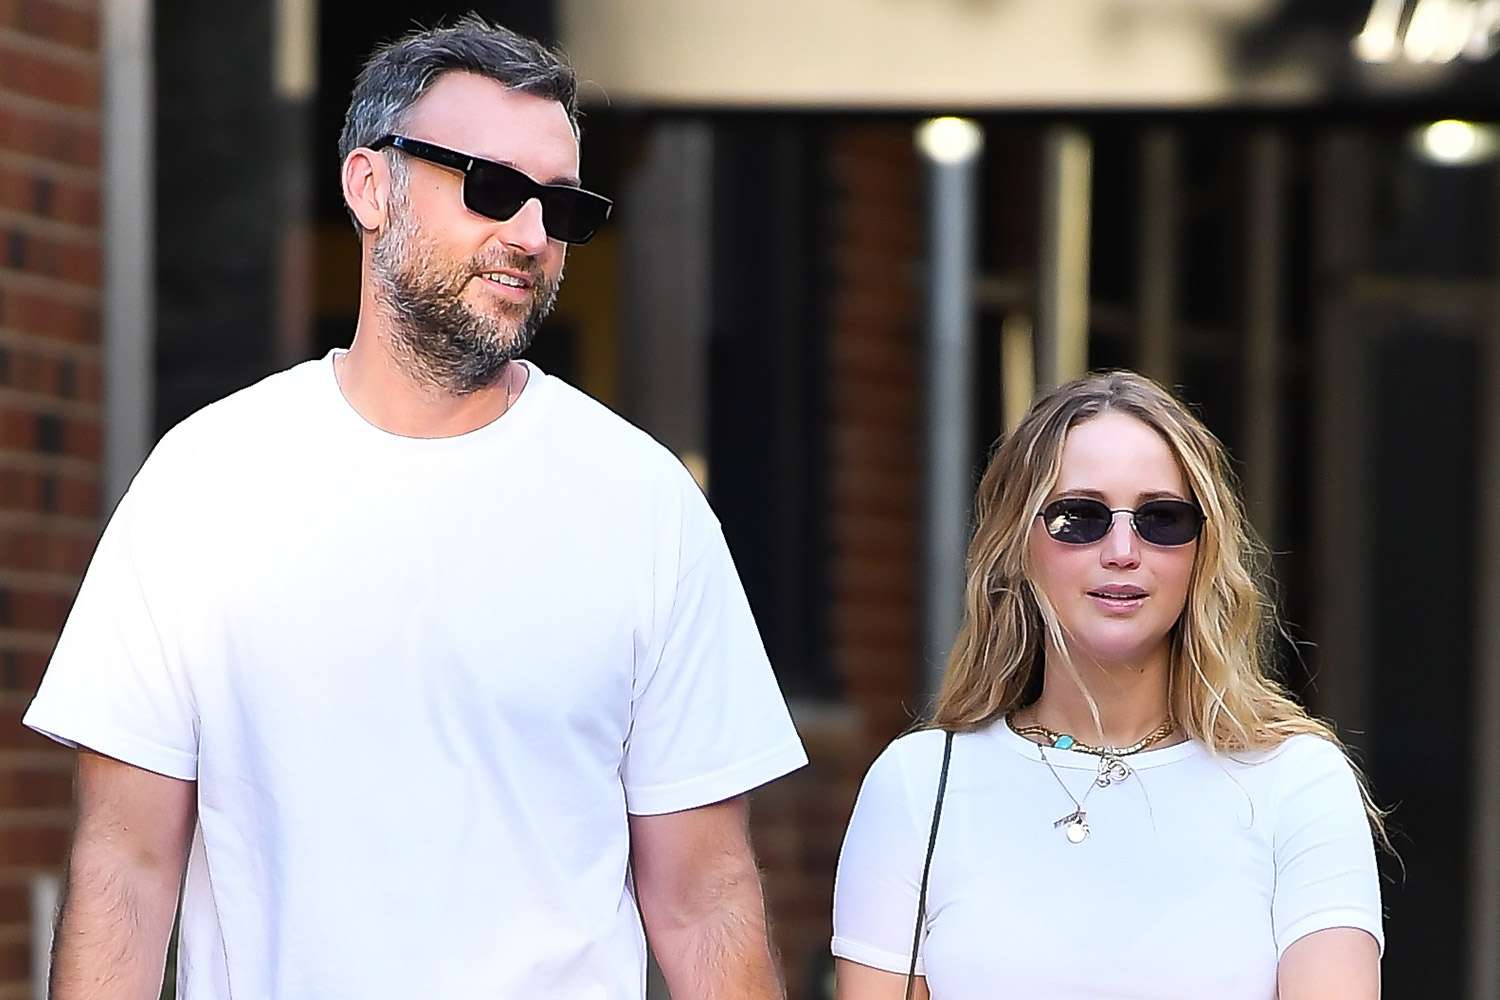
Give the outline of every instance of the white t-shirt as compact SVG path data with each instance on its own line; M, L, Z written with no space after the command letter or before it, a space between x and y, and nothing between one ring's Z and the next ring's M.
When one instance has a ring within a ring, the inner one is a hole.
M1076 846L1053 823L1076 808L1030 742L1001 721L956 737L929 883L927 915L918 966L936 1000L1165 1000L1275 1000L1278 958L1298 937L1329 927L1359 927L1383 942L1379 891L1372 839L1352 772L1337 747L1315 736L1294 736L1273 752L1216 756L1195 740L1130 756L1133 776L1107 787L1095 787L1085 804L1090 835ZM904 975L908 968L921 877L943 752L944 733L926 730L899 738L873 763L860 792L840 858L835 894L833 954L855 962ZM1048 749L1045 753L1072 794L1082 799L1096 773L1096 756Z
M806 763L717 523L699 489L672 454L583 394L536 369L508 414L471 434L439 439L400 438L363 421L337 390L331 355L271 377L198 413L164 437L107 527L26 724L54 738L197 784L199 820L185 887L177 984L182 999L496 997L638 1000L644 993L644 938L628 877L628 815L678 811L735 796Z

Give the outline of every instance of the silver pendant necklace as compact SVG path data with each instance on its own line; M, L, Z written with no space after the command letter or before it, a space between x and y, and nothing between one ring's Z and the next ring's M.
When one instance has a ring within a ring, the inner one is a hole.
M1095 788L1105 788L1114 783L1126 780L1134 771L1120 758L1110 755L1100 755L1096 776L1091 782L1082 799L1075 796L1063 781L1041 745L1037 749L1040 758L1059 785L1074 805L1074 810L1055 821L1053 827L1062 829L1066 840L1073 845L1082 844L1088 837L1090 833L1085 804Z

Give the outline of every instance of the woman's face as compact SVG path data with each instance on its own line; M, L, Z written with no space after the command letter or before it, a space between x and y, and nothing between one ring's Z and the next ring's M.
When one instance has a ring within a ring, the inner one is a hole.
M1166 656L1168 636L1184 607L1198 542L1169 547L1147 543L1134 531L1129 513L1116 514L1105 537L1090 544L1069 544L1052 539L1040 517L1034 519L1028 541L1034 582L1051 602L1068 639L1072 657L1107 665L1143 666L1153 658ZM1108 411L1073 427L1065 437L1059 478L1046 503L1065 497L1083 497L1101 500L1111 509L1133 509L1153 499L1191 500L1182 470L1164 438L1140 419L1120 412Z

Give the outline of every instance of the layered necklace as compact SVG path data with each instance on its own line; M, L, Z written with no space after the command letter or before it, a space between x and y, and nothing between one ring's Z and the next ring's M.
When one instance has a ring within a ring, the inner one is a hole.
M1142 739L1123 747L1095 746L1081 742L1072 736L1038 724L1015 726L1013 713L1008 719L1017 735L1041 737L1046 743L1037 743L1038 756L1074 806L1073 810L1053 823L1054 828L1061 828L1069 844L1082 844L1090 834L1085 804L1095 788L1103 788L1129 778L1134 772L1122 758L1144 751L1166 739L1177 729L1176 723L1169 717ZM1099 757L1095 778L1080 799L1073 794L1045 753L1045 745L1060 750L1071 750Z

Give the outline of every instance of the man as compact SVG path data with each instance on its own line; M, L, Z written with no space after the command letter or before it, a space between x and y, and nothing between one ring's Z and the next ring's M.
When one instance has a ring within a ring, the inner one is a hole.
M580 190L574 76L550 51L476 18L414 34L376 52L358 79L342 137L344 198L362 236L363 291L353 347L271 377L198 413L164 437L111 518L26 723L79 749L79 815L55 946L53 998L155 998L184 870L177 982L182 999L479 997L640 998L644 981L643 924L675 998L779 997L757 870L747 840L744 792L805 763L719 530L699 490L665 449L559 380L518 359L552 304L562 277L566 241L584 242L606 217L608 201Z

